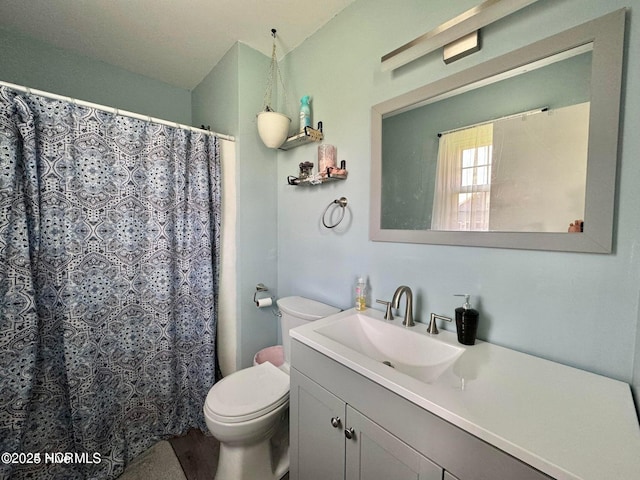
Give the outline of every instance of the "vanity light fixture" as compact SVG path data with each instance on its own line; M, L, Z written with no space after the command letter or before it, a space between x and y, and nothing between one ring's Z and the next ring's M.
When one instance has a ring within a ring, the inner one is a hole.
M448 64L480 50L480 30L475 30L469 34L443 47L443 59L446 64Z
M438 49L444 47L443 56L445 63L450 63L480 49L479 29L515 12L538 0L486 0L480 4L455 17L432 30L385 55L381 58L382 70L387 71L395 69Z

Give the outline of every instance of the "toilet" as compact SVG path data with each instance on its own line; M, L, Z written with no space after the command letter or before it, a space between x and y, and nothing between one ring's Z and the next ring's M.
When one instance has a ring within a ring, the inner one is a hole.
M215 384L209 391L203 408L206 423L211 433L220 443L220 453L215 480L278 480L289 471L289 435L288 426L290 342L289 329L337 313L340 309L299 296L280 298L277 303L281 314L280 318L283 343L282 347L269 347L258 352L254 360L254 366L232 373Z

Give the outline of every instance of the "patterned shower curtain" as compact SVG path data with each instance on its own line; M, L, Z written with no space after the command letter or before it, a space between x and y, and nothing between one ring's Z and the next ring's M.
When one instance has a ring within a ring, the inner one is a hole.
M215 381L216 310L220 236L220 163L218 140L213 136L155 124L0 87L0 454L0 478L73 479L111 479L122 473L125 465L159 439L184 433L193 426L206 431L202 408L208 390Z

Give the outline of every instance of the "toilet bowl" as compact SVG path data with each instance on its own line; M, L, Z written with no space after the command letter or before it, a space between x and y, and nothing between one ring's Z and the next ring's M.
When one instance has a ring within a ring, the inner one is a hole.
M234 372L215 384L209 391L203 408L206 423L211 433L220 443L220 453L215 480L277 480L287 473L289 466L288 449L289 445L288 426L290 341L289 329L340 311L334 307L301 297L285 297L277 301L280 310L283 345L271 347L261 350L254 359L254 366Z
M288 471L288 463L283 455L275 459L270 440L288 412L289 376L270 363L266 362L257 366L237 371L218 382L208 393L204 407L205 420L211 434L220 441L220 456L215 479L278 479Z

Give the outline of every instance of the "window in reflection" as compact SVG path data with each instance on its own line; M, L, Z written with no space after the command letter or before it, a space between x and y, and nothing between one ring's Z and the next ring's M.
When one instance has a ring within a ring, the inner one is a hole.
M431 229L462 231L487 231L489 227L491 182L491 166L493 153L493 124L488 124L467 128L441 134L439 143L438 160Z

